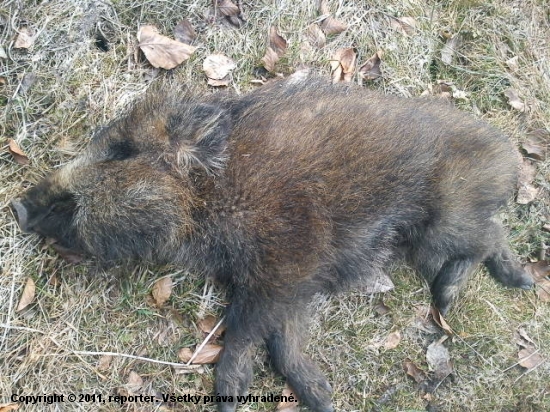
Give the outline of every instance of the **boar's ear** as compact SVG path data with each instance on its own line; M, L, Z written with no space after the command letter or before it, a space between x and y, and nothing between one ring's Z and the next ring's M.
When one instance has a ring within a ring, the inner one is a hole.
M227 146L227 138L231 130L231 121L229 113L225 109L211 104L201 103L172 115L168 119L167 129L171 145L175 150L177 166L187 168L202 167L209 173L215 173L216 169L223 168L226 157L225 150Z

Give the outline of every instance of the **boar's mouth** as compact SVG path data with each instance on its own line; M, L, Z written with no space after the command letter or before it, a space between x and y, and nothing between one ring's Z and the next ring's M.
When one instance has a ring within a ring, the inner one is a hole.
M16 220L19 226L24 233L29 233L27 223L28 225L28 214L26 209L23 205L20 199L16 199L11 202L11 207Z

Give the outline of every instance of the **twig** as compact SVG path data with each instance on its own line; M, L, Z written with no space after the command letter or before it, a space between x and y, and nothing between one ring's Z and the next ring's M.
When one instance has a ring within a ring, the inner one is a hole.
M140 356L114 352L106 352L84 351L72 351L73 354L78 355L104 356L112 356L123 357L153 363L159 364L181 368L185 366L189 366L190 365L185 365L181 363L177 363L157 360L156 359L148 358Z
M224 320L224 317L222 317L207 336L204 340L198 347L193 354L189 360L185 365L187 366L191 366L192 361L197 357L199 353L207 343L209 340L220 326Z

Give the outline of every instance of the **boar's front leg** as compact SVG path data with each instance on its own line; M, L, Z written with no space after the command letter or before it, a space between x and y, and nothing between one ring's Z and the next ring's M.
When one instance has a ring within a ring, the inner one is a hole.
M218 411L223 412L234 412L238 404L238 396L246 396L253 375L252 360L252 351L261 340L261 334L262 324L256 324L261 321L259 314L261 309L254 300L247 297L245 291L231 295L231 303L226 312L226 330L224 338L224 348L216 367L216 394L221 400L218 404Z
M253 373L252 368L252 350L254 346L253 341L248 337L242 336L238 333L231 332L231 329L227 329L224 340L225 345L219 361L216 366L216 395L220 396L220 402L218 402L218 410L221 412L235 412L238 402L238 396L246 396L247 391L251 381Z
M273 365L286 379L297 395L301 402L315 412L332 412L331 387L317 366L302 353L307 323L304 318L307 312L306 304L298 297L291 299L287 296L274 296L273 290L267 291L251 291L243 287L234 293L230 293L231 303L226 313L226 329L224 341L224 349L216 368L216 395L227 398L218 404L219 412L235 412L238 402L237 396L245 396L252 378L252 351L260 342L265 341ZM231 400L226 399L231 396Z

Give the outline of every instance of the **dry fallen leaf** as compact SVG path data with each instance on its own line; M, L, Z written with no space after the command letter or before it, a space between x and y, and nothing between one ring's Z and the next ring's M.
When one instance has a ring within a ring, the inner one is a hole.
M331 16L329 16L320 23L320 27L323 32L327 35L335 35L341 33L346 30L348 26L344 23L337 19Z
M525 330L521 327L519 327L517 331L514 333L515 341L520 347L524 347L535 346L535 342L530 338Z
M300 408L299 407L299 401L297 395L293 391L287 384L283 390L281 395L286 397L287 401L283 401L279 402L276 408L276 411L291 412L299 412Z
M138 46L141 49L152 66L163 68L168 70L177 66L190 57L196 49L196 47L174 40L160 34L155 26L147 25L139 29L137 37L139 42Z
M265 54L261 60L264 67L268 72L273 72L275 68L275 65L281 56L285 53L287 46L287 42L283 37L279 35L275 27L271 26L270 30L268 42L268 46Z
M550 147L550 132L545 129L536 129L529 133L526 140L522 145L522 147L530 158L533 158L537 160L546 160Z
M540 282L547 279L550 275L550 261L543 260L533 263L527 263L525 266L526 271L530 274L535 282Z
M17 49L26 49L30 48L33 44L34 43L34 39L32 31L27 27L22 27L19 31L13 47Z
M406 36L413 35L416 30L417 25L416 21L413 17L405 16L398 18L391 18L390 25L393 29L401 33Z
M431 316L432 307L429 305L418 305L415 310L415 314L412 320L412 322L416 328L426 333L431 334L439 334L441 330L437 325L433 319L433 316Z
M441 58L442 62L448 65L452 63L453 58L457 51L460 43L460 38L458 34L457 34L452 37L448 39L441 51Z
M193 27L188 19L184 18L175 26L174 31L174 38L178 41L183 43L190 44L196 39L197 35Z
M360 76L364 79L369 80L373 80L381 76L381 71L380 67L381 59L383 53L380 49L371 57L359 68L358 72Z
M235 16L239 14L240 12L239 7L229 0L215 0L215 7L222 15L227 17L231 16Z
M193 359L193 364L207 364L216 363L219 359L223 347L219 345L213 344L206 344L200 351L196 356L194 360Z
M308 28L306 32L306 38L309 43L314 47L319 48L323 48L326 44L326 37L324 33L321 29L317 24L311 24Z
M132 371L130 371L129 375L128 380L125 386L126 390L131 394L138 394L142 390L143 386L144 383L142 378L136 372Z
M195 357L192 362L192 364L209 364L216 363L218 360L223 346L218 345L214 344L206 344ZM183 362L187 363L194 355L189 348L182 348L178 353L178 358Z
M208 79L208 84L214 86L227 86L230 81L229 73L237 67L234 61L228 57L222 54L213 54L208 56L207 56L203 63L203 69Z
M374 309L378 315L382 316L387 314L391 312L390 308L382 301L379 301L374 307Z
M287 47L287 41L281 36L279 34L274 26L271 26L269 36L269 47L271 47L280 58L285 52Z
M426 380L426 375L424 371L417 366L409 359L405 359L403 363L403 368L407 375L411 376L415 381L415 382L420 383Z
M446 334L450 336L454 334L451 328L446 321L443 316L436 307L432 306L431 309L431 313L434 321L437 325L443 329Z
M35 73L29 72L30 73L25 73L21 81L18 93L23 94L25 94L35 83L38 77Z
M524 102L520 99L518 93L514 89L510 88L505 91L504 94L508 99L508 102L511 107L521 112L525 112L526 110L526 106Z
M109 355L104 355L99 358L99 359L97 368L101 371L105 371L109 369L111 363L113 358L113 356Z
M326 35L335 35L341 33L347 29L347 24L346 24L335 18L331 14L326 0L321 0L319 6L319 10L321 15L326 16L320 23L320 27Z
M20 300L16 309L17 312L21 311L34 301L36 287L34 282L32 278L28 278L24 287Z
M20 165L25 165L29 164L30 161L26 154L23 152L15 140L10 138L9 140L8 138L8 150L13 157L16 162Z
M531 276L536 283L537 295L539 299L543 302L550 302L550 261L543 260L535 263L529 263L525 265L525 269Z
M428 346L426 354L426 358L429 368L434 374L435 378L439 381L443 381L446 377L452 373L453 369L451 361L449 352L441 342L442 341L434 341Z
M157 306L161 306L168 300L171 295L173 284L171 277L167 276L156 281L152 289L152 295L154 299Z
M193 352L190 348L189 348L183 347L185 348L181 348L178 352L178 359L183 362L186 363L192 358Z
M520 165L518 176L518 180L517 184L518 190L516 201L519 204L527 204L533 201L536 197L539 191L540 190L532 185L533 181L536 175L536 168L531 161L524 159Z
M262 58L261 61L265 69L269 72L273 72L275 68L275 65L279 58L277 54L274 50L269 47L268 47L265 54Z
M540 355L539 350L532 346L530 346L519 350L518 355L519 361L519 365L528 369L532 369L538 366L546 360Z
M13 411L19 409L19 404L17 403L9 403L5 404L0 404L0 412L8 412Z
M505 62L508 67L513 71L517 71L519 68L519 63L518 65L519 57L520 56L515 56L509 59Z
M356 54L354 48L343 48L337 50L333 57L331 61L331 67L333 83L337 83L343 81L347 82L351 82L355 68L356 58Z
M384 342L384 348L389 350L390 349L394 349L398 346L402 339L401 335L399 331L395 331L395 332L390 333L386 338Z
M361 293L368 294L384 293L394 289L395 287L389 275L385 274L380 274L377 276L369 279L364 282L360 287Z
M198 326L201 331L207 334L213 331L215 327L218 323L219 319L211 315L206 315L205 317L198 321ZM225 329L223 323L214 331L214 336L221 336Z

